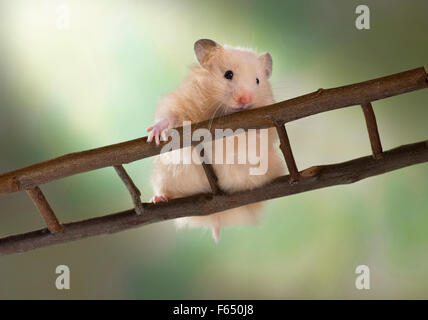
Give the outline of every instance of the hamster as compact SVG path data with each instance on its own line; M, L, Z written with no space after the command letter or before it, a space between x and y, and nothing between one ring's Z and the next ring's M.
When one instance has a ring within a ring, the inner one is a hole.
M147 141L159 144L168 129L182 126L184 121L195 123L234 112L239 112L272 104L274 101L269 79L272 73L272 58L269 53L257 54L253 50L219 44L211 40L201 39L194 43L194 51L199 64L191 66L189 75L177 88L162 98L155 113L155 124L147 129L150 134ZM211 189L201 164L192 163L188 164L183 163L174 164L161 161L162 155L155 157L151 179L155 194L151 201L155 203L199 193L210 193ZM249 175L251 164L221 164L213 163L213 168L218 178L218 183L221 190L227 193L251 189L262 186L277 177L285 174L285 167L275 143L277 136L275 129L271 127L268 131L268 156L267 171L261 175ZM257 203L205 216L188 217L176 219L178 227L207 227L211 229L214 240L218 241L221 227L225 226L257 223L262 204ZM238 150L235 145L233 158L238 156ZM237 136L223 138L225 143ZM171 154L183 150L174 150Z

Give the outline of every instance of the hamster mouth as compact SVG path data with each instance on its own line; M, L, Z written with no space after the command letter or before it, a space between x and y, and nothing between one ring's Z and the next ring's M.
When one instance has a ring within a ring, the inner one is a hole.
M250 109L251 109L252 105L244 105L246 106L234 107L229 107L228 109L229 113L228 111L229 115L230 113L234 113L244 111Z

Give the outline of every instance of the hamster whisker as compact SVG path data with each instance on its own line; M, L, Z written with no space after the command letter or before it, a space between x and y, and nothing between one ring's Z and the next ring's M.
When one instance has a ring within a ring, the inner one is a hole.
M210 119L209 125L208 127L210 131L211 129L212 123L218 110L220 110L223 106L223 105L221 102L216 108L212 115Z

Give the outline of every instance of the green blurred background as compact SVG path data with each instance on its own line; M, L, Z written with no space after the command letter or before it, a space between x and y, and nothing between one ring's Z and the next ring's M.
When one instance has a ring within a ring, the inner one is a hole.
M195 62L192 43L200 38L211 38L221 43L253 47L272 54L274 61L272 83L276 99L281 100L324 88L348 84L428 65L428 2L391 0L361 1L185 1L87 1L0 0L0 172L5 172L67 153L111 144L144 136L146 128L152 123L154 110L161 94L172 90L186 75L188 66ZM263 222L259 226L230 228L222 232L220 244L215 244L206 230L176 230L172 222L160 223L113 235L98 237L0 258L0 298L102 298L236 299L343 298L428 298L428 165L421 164L349 185L329 188L269 201ZM370 147L362 112L357 106L296 121L287 125L299 168L342 161L370 154ZM131 208L130 198L113 169L107 168L53 182L41 187L62 222L74 221ZM428 89L373 103L384 149L427 139ZM27 196L21 193L0 197L0 236L43 228L43 222ZM148 202L152 195L149 181L152 159L146 159L126 166ZM371 31L360 31L355 28L355 9L358 4L368 4L371 10ZM55 287L55 267L64 263L71 268L71 291L58 291ZM355 288L355 267L362 264L369 265L371 273L371 290L360 291ZM69 29L57 28L57 19L62 10L70 10Z

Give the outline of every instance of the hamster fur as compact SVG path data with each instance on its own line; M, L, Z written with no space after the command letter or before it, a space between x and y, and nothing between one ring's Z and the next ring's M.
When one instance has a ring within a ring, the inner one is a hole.
M198 122L234 112L260 107L274 103L271 87L268 80L272 72L272 59L269 53L257 54L252 50L220 45L211 40L201 39L195 43L194 48L199 64L191 66L189 75L177 88L163 97L158 106L155 116L155 124L146 131L150 132L148 142L155 140L157 144L167 129L182 126L184 121ZM155 194L152 201L157 202L199 193L209 193L211 189L202 166L198 164L170 164L160 160L160 156L168 157L183 150L178 150L155 157L151 180ZM264 175L250 175L249 168L255 166L248 163L244 164L219 164L213 163L213 167L218 179L219 187L227 193L251 189L262 186L277 177L285 174L285 168L275 143L277 136L274 128L269 128L268 133L268 158L267 170ZM261 207L261 203L257 203L205 216L188 217L176 219L178 227L210 227L214 238L217 242L221 226L225 226L257 223ZM235 159L238 150L235 142ZM223 139L225 143L234 136Z

